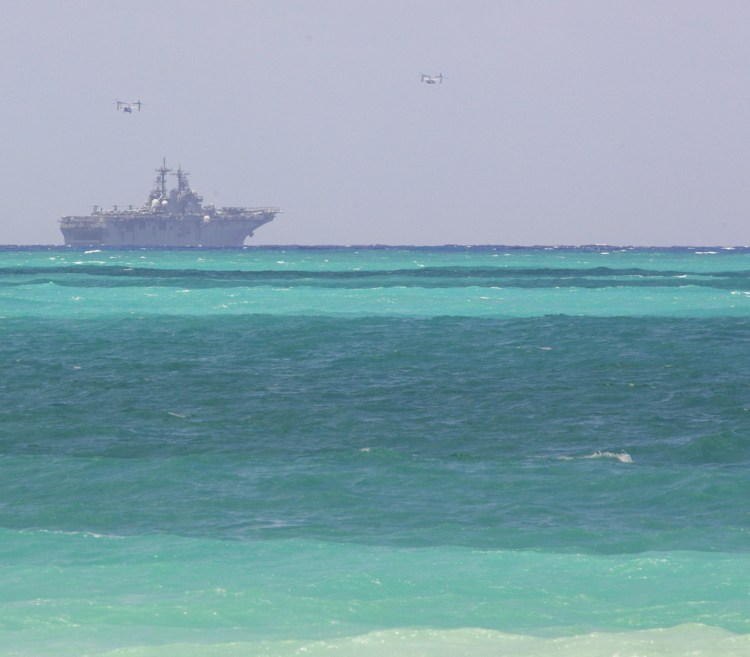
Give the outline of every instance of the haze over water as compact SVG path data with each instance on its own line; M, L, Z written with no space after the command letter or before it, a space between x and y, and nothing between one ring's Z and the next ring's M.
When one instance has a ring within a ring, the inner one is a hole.
M41 248L0 248L0 657L162 657L276 655L592 655L738 656L750 653L749 434L750 249L675 249L450 247L440 248L253 248L237 250L85 250Z

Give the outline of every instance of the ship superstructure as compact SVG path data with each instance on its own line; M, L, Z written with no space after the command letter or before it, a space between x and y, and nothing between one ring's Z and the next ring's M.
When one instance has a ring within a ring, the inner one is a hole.
M188 181L188 173L179 167L173 174L176 178L177 187L167 190L167 176L172 172L163 161L146 204L139 208L103 210L95 205L91 216L64 216L59 222L66 246L166 246L241 247L247 237L251 236L258 227L273 220L276 214L281 212L280 208L215 207L211 205L203 205L203 199L190 188Z

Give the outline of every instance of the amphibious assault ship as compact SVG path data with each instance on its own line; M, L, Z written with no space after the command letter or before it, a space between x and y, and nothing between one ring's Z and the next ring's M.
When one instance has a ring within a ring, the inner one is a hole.
M177 188L167 191L167 175L173 171L167 168L164 160L147 201L143 207L136 208L104 210L95 205L91 216L65 216L60 219L60 226L66 246L100 246L241 247L247 237L251 236L258 227L273 220L281 210L277 208L215 207L211 205L203 205L203 199L189 188L187 172L178 167L176 172Z

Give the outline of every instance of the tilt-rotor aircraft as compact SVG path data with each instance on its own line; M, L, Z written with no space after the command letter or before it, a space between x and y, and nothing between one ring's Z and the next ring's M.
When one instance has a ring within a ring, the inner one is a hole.
M125 113L132 113L135 108L140 112L142 104L140 100L136 102L124 102L119 100L115 102L117 111L121 110Z
M420 74L421 77L421 81L427 84L433 84L442 83L443 79L442 73L437 75L432 75Z

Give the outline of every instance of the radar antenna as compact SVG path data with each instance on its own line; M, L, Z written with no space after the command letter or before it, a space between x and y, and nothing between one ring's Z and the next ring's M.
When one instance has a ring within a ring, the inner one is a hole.
M164 156L162 167L155 170L159 173L156 179L155 183L158 189L160 189L162 198L166 198L166 180L167 174L171 172L172 170L166 167L166 161Z
M180 165L178 165L178 169L174 174L177 178L177 186L178 193L182 193L184 191L189 191L189 185L187 177L190 173L182 170Z

